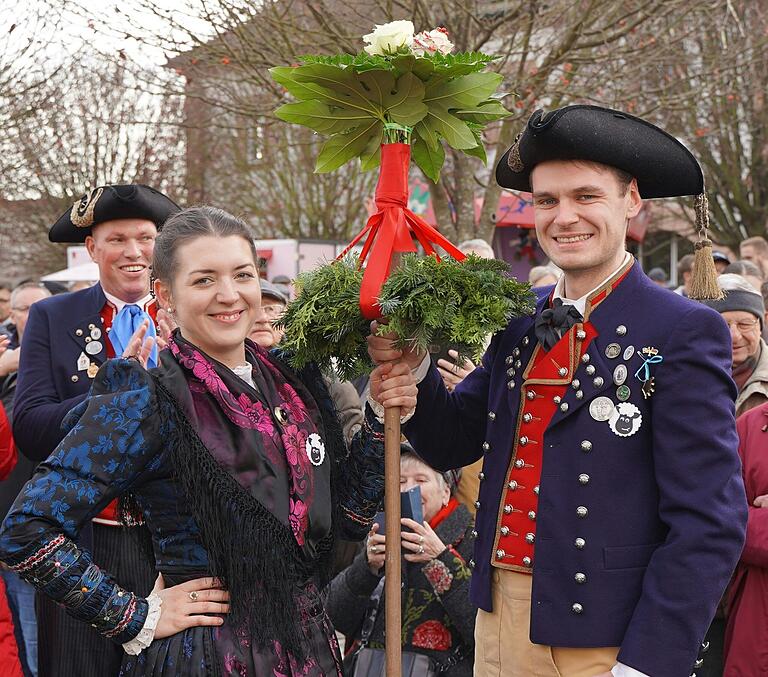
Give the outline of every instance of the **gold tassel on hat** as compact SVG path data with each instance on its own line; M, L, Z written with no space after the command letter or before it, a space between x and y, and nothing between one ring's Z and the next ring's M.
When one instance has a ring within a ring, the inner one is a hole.
M708 200L705 192L695 197L695 227L698 239L694 246L695 251L689 295L690 299L701 300L720 300L724 298L723 292L719 286L717 280L718 275L712 255L712 243L708 236L709 217L708 210Z

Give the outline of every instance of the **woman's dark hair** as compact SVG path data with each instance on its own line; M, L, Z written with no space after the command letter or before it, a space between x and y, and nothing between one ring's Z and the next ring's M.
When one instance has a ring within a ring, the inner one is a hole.
M176 268L178 251L181 246L198 238L211 236L220 237L240 236L247 242L256 261L256 250L250 230L244 221L221 209L209 206L198 206L185 209L172 215L164 224L155 241L152 270L154 277L168 283L172 280Z

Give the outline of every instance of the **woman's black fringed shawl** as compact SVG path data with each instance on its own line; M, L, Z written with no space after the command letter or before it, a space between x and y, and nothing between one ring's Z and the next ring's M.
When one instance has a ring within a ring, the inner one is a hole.
M227 620L246 638L264 648L275 640L301 662L306 658L301 623L295 597L301 585L313 577L322 588L329 579L340 514L339 504L332 505L332 524L330 532L317 546L317 557L307 562L289 526L284 525L242 487L215 459L203 443L177 399L163 382L162 376L154 374L161 409L170 413L175 427L174 438L170 443L174 475L190 505L209 559L210 574L218 578L230 594L230 612ZM320 411L326 448L331 464L331 497L338 497L339 466L347 456L341 425L319 369L312 364L298 373L298 378L316 402ZM273 353L269 357L286 379L295 382L297 376Z

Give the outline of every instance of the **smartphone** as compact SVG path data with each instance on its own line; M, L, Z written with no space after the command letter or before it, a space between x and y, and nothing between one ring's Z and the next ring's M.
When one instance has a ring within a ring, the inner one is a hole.
M455 363L455 359L447 353L450 350L458 350L458 346L448 343L443 344L430 344L429 349L430 357L435 366L438 366L438 360L443 359L451 363Z
M424 522L420 486L415 486L407 491L401 492L400 496L401 500L401 518L409 518L420 524ZM376 516L374 522L379 525L378 534L385 534L385 516L383 512L379 512Z

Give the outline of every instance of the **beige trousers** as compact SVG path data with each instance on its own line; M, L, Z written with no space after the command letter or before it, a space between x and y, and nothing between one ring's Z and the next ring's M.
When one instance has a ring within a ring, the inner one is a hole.
M493 613L478 610L475 633L475 677L592 677L608 671L615 665L619 648L561 648L535 644L529 640L532 577L526 574L494 568L492 575L492 591Z

